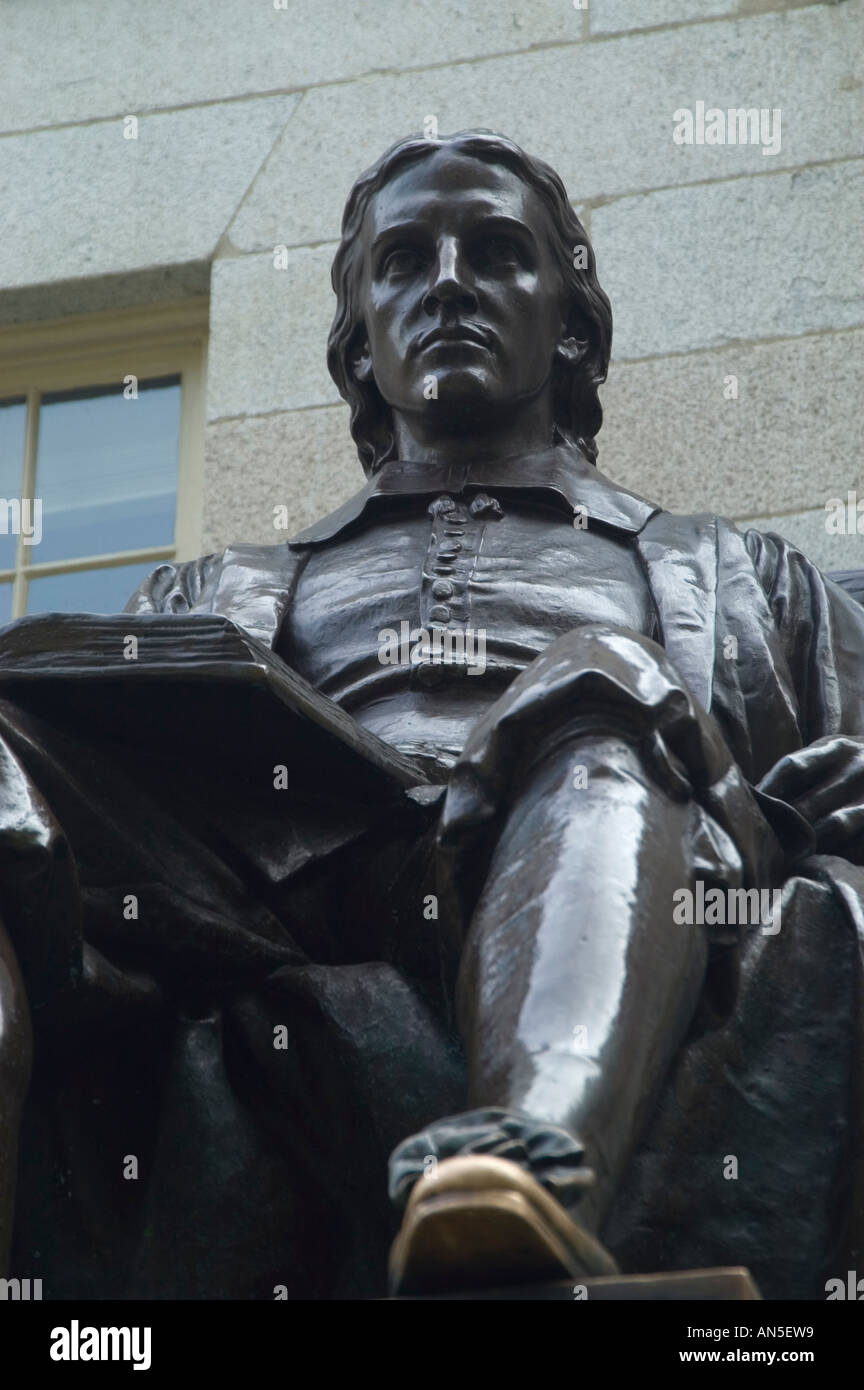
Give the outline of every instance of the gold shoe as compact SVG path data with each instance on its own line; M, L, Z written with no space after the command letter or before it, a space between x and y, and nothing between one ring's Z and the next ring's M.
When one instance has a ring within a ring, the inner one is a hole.
M512 1161L489 1155L464 1155L441 1160L430 1175L418 1178L409 1197L401 1229L390 1251L391 1293L405 1295L448 1291L619 1273L614 1259L597 1240L586 1232L531 1174Z

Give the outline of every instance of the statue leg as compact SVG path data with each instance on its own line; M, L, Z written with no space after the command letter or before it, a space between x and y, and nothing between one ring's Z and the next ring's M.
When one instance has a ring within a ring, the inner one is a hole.
M695 701L659 646L626 630L586 625L556 642L524 672L475 728L448 785L439 834L445 902L454 940L464 942L458 985L460 1023L468 1054L470 1111L440 1120L399 1146L391 1158L391 1198L407 1210L391 1263L397 1287L420 1286L433 1266L449 1278L448 1252L461 1244L461 1265L470 1266L467 1232L484 1206L485 1271L530 1244L521 1268L609 1273L591 1235L601 1229L615 1190L699 1002L711 943L733 945L735 930L674 923L675 893L703 880L711 886L769 886L783 865L781 848L724 743L718 724ZM529 1237L506 1231L503 1213L521 1205ZM428 1156L453 1162L428 1169ZM417 1183L419 1174L430 1170L435 1182Z
M21 1109L29 1082L32 1059L32 1038L29 1007L13 947L4 928L0 922L0 1277L6 1277L11 1246L18 1153L18 1132Z
M553 1123L578 1136L597 1182L579 1201L580 1221L599 1230L617 1183L699 1000L708 952L706 928L672 924L673 892L693 885L692 811L688 802L674 799L652 779L636 747L617 737L589 736L562 748L536 768L510 812L497 843L469 932L459 982L460 1018L468 1052L471 1108L498 1106Z

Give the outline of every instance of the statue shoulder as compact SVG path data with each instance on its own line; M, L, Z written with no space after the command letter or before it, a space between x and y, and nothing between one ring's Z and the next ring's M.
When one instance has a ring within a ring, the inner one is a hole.
M729 519L714 513L679 513L660 509L653 514L639 533L640 547L659 557L665 553L685 564L688 557L699 560L700 568L721 570L731 565L752 565L753 561L745 542L745 534Z
M308 551L296 550L284 542L263 544L240 543L194 561L159 565L136 590L125 609L128 614L216 614L228 619L268 645L273 642L292 600L298 577L308 557Z
M686 554L714 552L719 573L743 567L755 571L765 580L786 553L795 549L778 535L751 528L742 529L731 519L716 513L677 513L661 510L653 515L641 532L640 540Z

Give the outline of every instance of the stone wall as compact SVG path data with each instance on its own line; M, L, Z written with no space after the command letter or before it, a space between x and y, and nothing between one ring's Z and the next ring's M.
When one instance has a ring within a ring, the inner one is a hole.
M0 0L0 322L16 323L210 290L211 322L202 549L237 540L274 540L273 508L287 503L298 529L349 495L363 480L323 355L333 302L328 276L343 202L353 178L389 144L434 116L442 133L477 125L502 131L556 166L589 229L615 316L615 340L600 443L600 466L624 484L677 510L711 510L788 534L826 568L864 566L863 537L827 534L825 502L852 489L864 498L857 414L864 384L864 150L864 0L587 0L506 0L497 4L466 0L152 0L135 8L117 0ZM781 148L766 153L764 144L676 144L674 112L705 107L781 110ZM284 268L273 263L275 246L288 247Z

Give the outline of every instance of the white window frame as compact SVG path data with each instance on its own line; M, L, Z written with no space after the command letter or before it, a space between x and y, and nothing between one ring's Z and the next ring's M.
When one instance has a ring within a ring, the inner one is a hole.
M132 374L140 381L167 376L181 377L181 404L176 517L173 544L41 563L33 559L34 548L19 534L15 567L0 569L0 582L13 580L12 619L22 616L26 608L28 582L32 578L152 561L154 567L162 561L195 559L201 552L206 382L209 299L203 297L116 312L97 313L32 324L0 326L0 400L26 398L27 410L20 498L34 498L40 405L43 394L122 382Z

